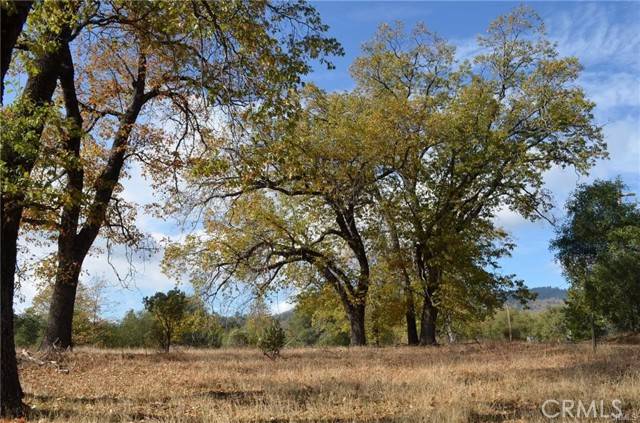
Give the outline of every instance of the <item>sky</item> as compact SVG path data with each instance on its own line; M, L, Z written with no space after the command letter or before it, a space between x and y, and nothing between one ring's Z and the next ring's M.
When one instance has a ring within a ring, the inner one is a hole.
M553 193L555 208L550 214L559 221L563 216L563 205L578 183L587 183L597 179L611 179L619 176L637 196L625 201L637 201L640 194L640 2L535 2L529 4L544 20L549 37L557 43L560 54L578 57L584 68L579 83L597 105L594 115L597 124L602 125L610 156L608 160L599 161L588 176L580 176L570 169L551 169L545 176L547 188ZM330 28L329 35L338 39L345 51L345 56L333 59L336 69L330 71L319 68L305 78L328 91L352 89L354 85L349 73L349 66L360 53L360 46L371 38L380 24L401 21L408 30L420 21L456 46L458 58L465 58L477 52L476 38L485 31L491 21L501 14L507 13L521 3L494 2L312 2ZM501 261L503 274L514 274L530 287L549 286L564 288L568 285L548 245L554 234L554 227L546 221L528 222L506 209L498 214L495 221L510 232L517 245L511 256ZM135 259L136 272L124 287L117 281L112 266L125 274L129 266L122 250L116 250L109 264L104 253L91 256L85 261L83 281L102 279L109 281L105 316L112 319L121 318L128 309L141 310L143 296L173 288L177 283L163 275L160 269L161 251L149 257ZM138 226L157 240L180 237L184 231L177 222L160 220L141 211L137 220ZM136 166L129 168L130 177L124 181L124 198L142 205L153 201L153 191ZM29 306L37 287L32 282L27 281L21 286L16 307L19 312ZM271 310L277 314L293 307L285 291L270 296ZM223 302L218 302L215 310L227 314L232 310ZM188 291L190 286L183 284L179 287Z

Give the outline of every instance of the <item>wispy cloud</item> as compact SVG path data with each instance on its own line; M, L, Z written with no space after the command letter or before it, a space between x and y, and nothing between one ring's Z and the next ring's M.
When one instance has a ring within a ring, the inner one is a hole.
M636 2L611 4L603 3L587 3L563 13L552 13L544 17L551 37L556 41L562 54L579 57L584 66L618 66L635 71L640 70L640 8Z

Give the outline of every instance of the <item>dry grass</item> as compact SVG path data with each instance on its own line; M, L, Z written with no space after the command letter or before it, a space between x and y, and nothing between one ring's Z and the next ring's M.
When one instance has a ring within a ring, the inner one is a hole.
M627 417L640 419L640 347L627 345L605 345L593 356L586 345L562 345L496 344L492 345L464 345L433 348L326 348L285 350L283 359L273 362L253 350L192 350L165 354L148 351L112 351L80 349L63 357L70 373L62 374L51 368L24 362L21 374L27 402L33 407L31 418L35 421L122 422L141 421L196 422L270 422L299 421L316 422L465 421L546 421L539 409L545 399L604 400L621 399Z

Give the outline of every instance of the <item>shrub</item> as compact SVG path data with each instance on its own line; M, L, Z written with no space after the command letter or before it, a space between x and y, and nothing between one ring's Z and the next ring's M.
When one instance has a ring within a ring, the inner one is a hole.
M258 341L258 346L266 356L272 359L279 357L280 351L284 346L286 341L286 335L278 320L273 319L270 325L263 329L262 333Z
M225 341L225 345L229 347L245 347L249 345L249 338L245 330L241 328L232 328L228 333Z

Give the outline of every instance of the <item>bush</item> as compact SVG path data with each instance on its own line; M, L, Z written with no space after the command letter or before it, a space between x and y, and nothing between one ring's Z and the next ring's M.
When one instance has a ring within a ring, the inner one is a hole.
M233 328L227 334L225 342L225 346L232 347L245 347L249 345L249 338L245 330L241 328Z
M279 357L280 351L284 346L286 341L286 335L278 320L274 319L273 320L270 325L263 329L262 333L258 341L258 346L266 356L272 359Z

